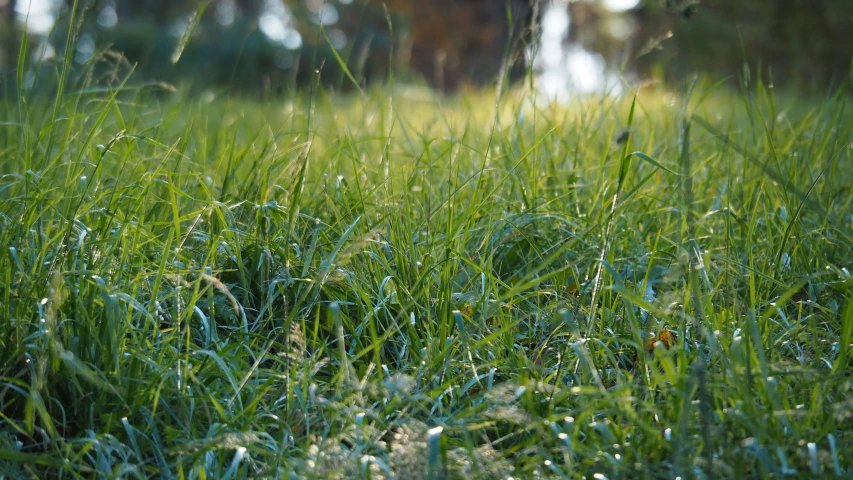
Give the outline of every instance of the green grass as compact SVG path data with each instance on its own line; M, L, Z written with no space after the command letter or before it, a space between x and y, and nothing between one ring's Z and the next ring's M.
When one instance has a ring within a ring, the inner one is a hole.
M853 119L844 90L816 100L777 95L758 80L739 92L732 81L717 92L700 83L691 94L644 87L636 99L589 99L552 107L520 89L502 97L497 108L490 92L438 99L388 87L344 97L323 91L263 102L211 96L194 98L108 77L95 67L18 93L0 107L0 477L100 478L229 478L306 476L312 478L503 478L512 477L661 478L850 475L853 470L853 302L853 148ZM646 349L651 337L665 329L676 333L677 344Z

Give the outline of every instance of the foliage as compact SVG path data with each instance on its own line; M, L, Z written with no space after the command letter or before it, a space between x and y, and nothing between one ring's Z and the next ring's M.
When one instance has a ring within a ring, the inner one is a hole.
M105 55L78 75L68 59L40 77L0 109L0 411L0 471L7 476L242 478L250 476L367 477L694 476L849 475L853 466L851 433L852 239L853 126L844 89L815 101L781 95L756 78L738 96L703 84L679 94L646 88L635 102L591 98L566 108L539 104L530 93L469 95L445 105L431 96L384 88L341 98L319 88L285 102L253 102L212 95L196 98L132 80L127 64Z
M741 67L747 58L760 61L763 76L772 73L772 83L821 91L828 85L839 85L848 77L853 57L853 3L846 0L780 0L765 2L746 2L738 0L647 0L643 9L636 11L637 26L635 54L642 53L631 65L639 71L653 74L666 80L679 79L696 72L712 72L716 75L749 76Z
M353 90L329 45L334 45L359 84L386 80L391 69L397 77L409 81L426 80L431 86L455 92L463 83L492 84L499 76L508 45L517 56L524 44L535 46L537 15L533 0L444 0L416 1L224 0L198 1L178 0L78 0L79 8L86 12L81 36L93 45L80 59L82 64L97 50L109 47L125 55L147 79L178 83L189 81L201 86L275 94L310 84L312 72L322 66L326 86ZM848 76L853 56L853 4L847 0L783 0L746 2L738 0L644 0L635 8L621 14L608 10L602 1L578 1L567 4L571 12L570 41L603 56L613 70L623 70L628 77L676 82L697 72L717 78L756 75L741 68L746 57L774 85L822 91L827 85L838 86ZM13 20L16 0L0 0L0 83L14 70L19 43ZM285 25L302 37L287 47L263 34L259 18L272 9L280 13ZM177 66L170 61L189 17L203 9L199 24ZM75 0L64 0L65 9L51 43L61 55L67 29L67 15ZM516 62L511 78L522 78L524 62ZM114 23L99 21L107 9L115 13ZM336 12L324 21L320 17L323 8ZM539 1L539 12L548 3Z
M98 49L110 48L124 55L148 78L172 82L191 80L204 85L255 91L259 88L280 90L297 85L305 85L313 72L322 67L326 83L339 88L349 87L331 49L337 49L361 82L386 79L392 67L397 75L413 74L444 90L457 90L464 81L480 84L491 83L498 79L507 51L517 57L524 44L536 42L531 33L534 11L530 0L478 0L467 2L448 0L413 2L406 0L372 1L260 0L167 1L161 0L77 0L79 16L84 17L81 35ZM65 0L52 44L61 51L75 0ZM173 66L171 53L190 24L197 17L198 24L179 63ZM510 70L515 79L523 72L524 64L518 60L516 68ZM285 43L276 34L296 36ZM263 31L271 21L274 29Z

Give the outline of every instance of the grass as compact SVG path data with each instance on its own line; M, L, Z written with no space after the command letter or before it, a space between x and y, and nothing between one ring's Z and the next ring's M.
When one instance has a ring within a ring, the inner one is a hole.
M853 124L845 90L815 100L778 95L758 79L738 90L732 81L719 90L703 83L681 92L646 86L633 98L588 98L563 107L546 104L521 88L495 100L487 91L441 99L386 87L344 97L321 89L284 100L258 101L165 93L94 64L82 71L44 77L0 105L0 477L98 478L230 478L302 476L312 478L560 478L705 478L849 476L853 470L853 302L853 211Z

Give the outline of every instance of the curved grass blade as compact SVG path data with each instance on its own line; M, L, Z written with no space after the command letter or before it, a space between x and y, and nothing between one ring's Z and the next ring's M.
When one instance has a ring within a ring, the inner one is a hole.
M663 165L651 157L644 153L637 151L628 155L628 157L636 157L647 162L660 169L675 175L678 176L683 176L683 175L668 168Z
M171 63L176 64L180 59L185 48L197 27L204 13L210 2L208 1L202 4L198 9L193 12L187 22L187 25L179 41L176 46L171 58Z
M336 60L343 71L353 84L361 95L365 95L361 87L352 74L349 69L342 57L341 57L329 38L325 30L326 29L321 29L322 34L324 38L328 44Z

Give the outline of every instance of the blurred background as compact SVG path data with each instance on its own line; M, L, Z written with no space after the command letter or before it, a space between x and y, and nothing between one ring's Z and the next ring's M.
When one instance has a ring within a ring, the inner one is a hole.
M675 82L695 73L714 79L744 75L744 58L750 61L753 76L758 72L778 86L816 92L848 78L853 56L853 0L844 0L383 0L79 0L76 19L81 28L72 57L77 65L103 61L137 66L135 78L252 94L280 94L307 84L321 65L323 83L344 90L353 88L349 75L363 85L386 80L392 70L395 80L424 84L450 93L466 85L477 86L494 84L502 71L518 81L529 70L537 77L537 87L552 97L570 98L573 94L620 90L623 80ZM23 30L28 36L28 65L49 65L52 59L62 59L74 0L0 0L0 79L7 92L14 79ZM511 68L502 70L504 58L516 59ZM349 74L340 65L348 64Z

